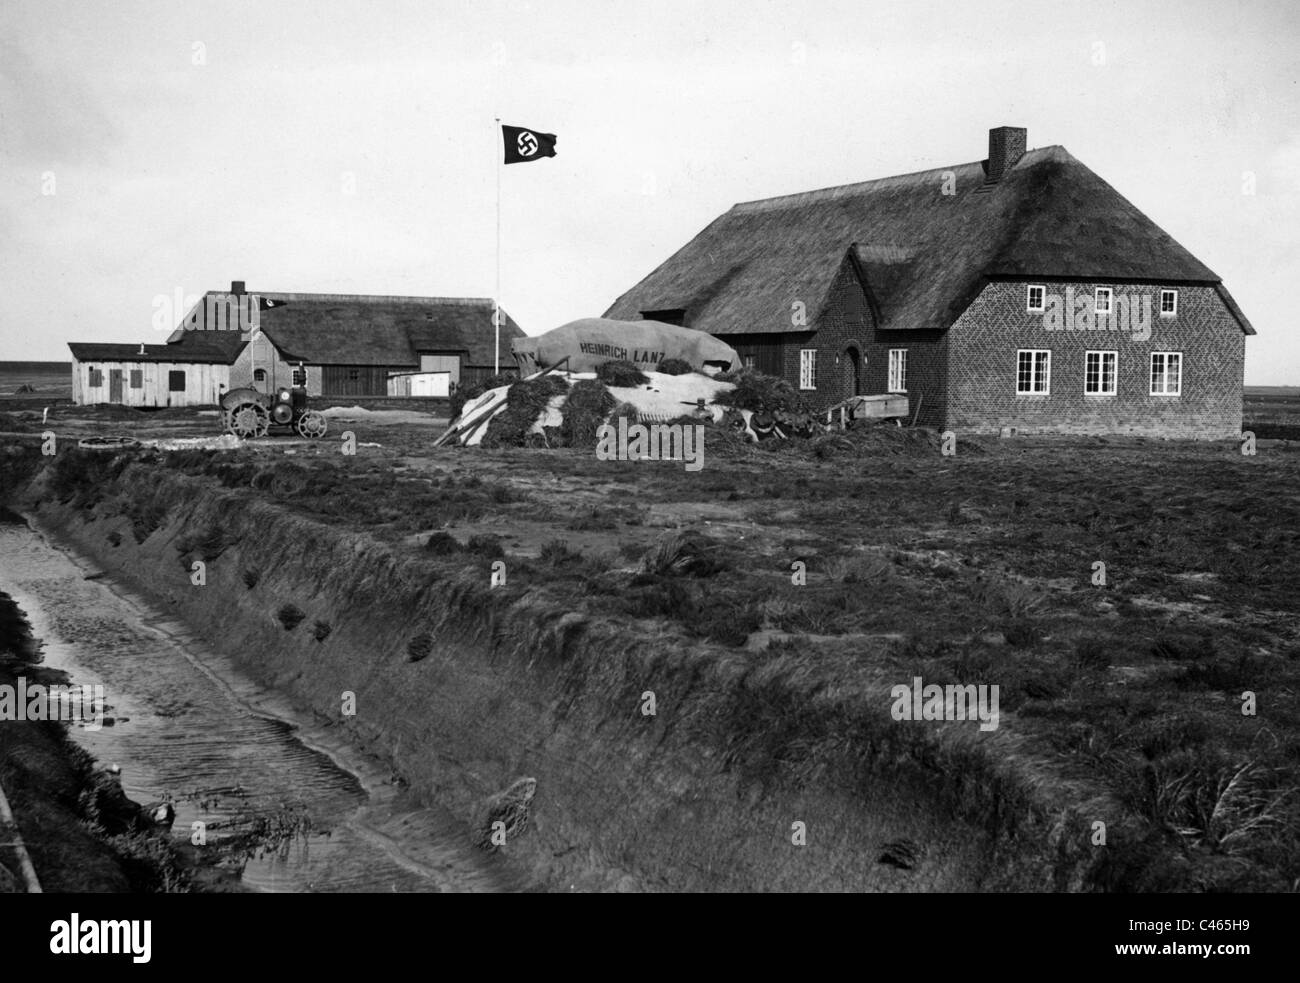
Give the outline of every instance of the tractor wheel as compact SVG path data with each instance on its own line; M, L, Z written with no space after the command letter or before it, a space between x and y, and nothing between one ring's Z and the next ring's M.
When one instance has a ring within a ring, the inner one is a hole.
M265 436L269 430L270 418L266 408L257 403L243 403L232 408L227 414L226 423L227 431L243 439L248 439Z
M326 420L320 412L314 411L305 411L297 423L297 430L302 437L308 439L320 439L324 437L327 431L327 425Z

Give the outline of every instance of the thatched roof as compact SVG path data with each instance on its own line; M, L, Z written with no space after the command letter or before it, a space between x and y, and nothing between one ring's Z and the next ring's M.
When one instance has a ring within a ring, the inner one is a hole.
M634 320L643 311L684 308L688 325L715 335L790 332L793 302L803 301L810 319L821 313L837 273L847 261L859 273L883 330L947 329L993 277L1023 277L1214 285L1248 334L1255 333L1214 274L1122 196L1060 146L1029 151L995 184L985 184L985 162L975 162L861 183L735 205L611 306L605 317ZM949 171L955 175L956 194L942 194Z
M489 299L396 297L249 292L284 304L260 312L260 328L288 360L318 364L418 366L420 352L460 354L467 366L489 367L494 364L493 302ZM508 360L511 341L525 334L503 310L501 333L502 356Z
M198 364L233 364L238 354L248 342L238 332L184 331L173 335L177 340L164 344L68 343L75 360L81 362L186 362Z

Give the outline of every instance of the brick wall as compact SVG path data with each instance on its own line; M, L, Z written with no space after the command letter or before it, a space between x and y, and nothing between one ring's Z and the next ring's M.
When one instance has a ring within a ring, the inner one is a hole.
M863 290L850 264L846 260L842 265L829 293L827 304L817 321L815 335L801 339L801 343L792 348L793 379L797 384L799 367L799 348L817 349L817 391L807 394L817 410L824 408L859 393L884 392L883 381L878 387L871 382L878 368L868 349L875 331L875 323ZM853 369L848 350L851 346L859 353L858 383L854 392Z
M817 389L803 392L814 410L822 410L853 394L847 349L855 346L861 355L860 393L877 394L887 392L889 349L906 349L909 410L921 425L970 433L996 433L1006 426L1023 433L1129 434L1216 439L1237 437L1241 430L1245 337L1212 287L1179 285L1177 314L1172 318L1159 315L1160 284L1116 284L1037 281L1050 297L1067 298L1067 288L1091 310L1095 286L1111 286L1116 310L1123 295L1150 302L1150 338L1135 338L1127 324L1076 331L1073 318L1058 330L1049 330L1043 314L1026 311L1026 282L991 282L950 330L891 332L878 329L855 271L846 262L812 331L760 336L727 336L743 355L760 349L786 380L798 387L801 349L816 349ZM1053 352L1049 395L1016 395L1017 350L1047 349ZM1085 395L1085 353L1090 350L1117 351L1116 396ZM1182 388L1179 396L1150 395L1150 354L1161 350L1182 353Z
M1048 330L1043 314L1026 312L1026 282L991 282L948 332L950 387L944 427L966 433L994 433L1007 426L1024 433L1122 433L1209 439L1233 438L1241 433L1245 335L1211 286L1178 286L1178 312L1172 319L1159 316L1159 295L1162 284L1060 283L1040 280L1048 295L1066 298L1067 285L1091 307L1095 286L1111 286L1116 300L1122 295L1151 298L1150 338L1135 338L1129 329ZM1016 395L1017 350L1051 349L1050 395ZM1085 352L1089 350L1117 351L1117 392L1115 396L1084 395ZM1180 396L1150 395L1150 354L1159 351L1182 352L1182 386Z
M797 385L800 347L817 348L818 385L816 394L808 394L815 408L824 408L853 395L847 350L852 345L860 354L861 367L858 391L862 394L881 394L888 391L889 350L897 348L907 350L906 388L909 399L909 420L920 408L919 425L940 426L944 415L948 366L946 333L941 331L883 331L878 328L857 274L847 260L836 277L815 335L792 340L785 361L786 377Z

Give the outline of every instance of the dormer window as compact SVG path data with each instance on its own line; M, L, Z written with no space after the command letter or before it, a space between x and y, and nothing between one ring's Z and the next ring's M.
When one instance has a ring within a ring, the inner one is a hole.
M686 311L682 308L674 308L670 309L648 310L641 311L641 315L644 320L651 320L678 326L685 326Z
M1159 310L1161 317L1174 317L1177 315L1178 303L1178 291L1173 289L1162 289L1160 292L1160 306Z

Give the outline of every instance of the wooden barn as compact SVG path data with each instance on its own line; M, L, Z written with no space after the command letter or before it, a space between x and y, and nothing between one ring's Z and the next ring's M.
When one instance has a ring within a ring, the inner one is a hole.
M306 368L308 394L334 397L385 396L411 387L401 380L413 374L445 373L447 391L477 383L494 373L495 352L494 307L491 299L317 294L249 291L237 280L229 292L209 292L187 313L175 336L185 333L238 333L252 341L232 366L231 377L235 386L252 384L264 389L290 384L293 369L300 363ZM525 334L504 310L500 335L502 373L516 371L509 343Z
M1241 429L1245 337L1255 332L1217 275L1061 146L1026 151L1026 130L1003 126L990 131L987 159L922 172L735 205L614 303L606 317L668 321L703 330L731 344L751 366L788 379L819 410L856 394L905 393L919 423L961 432L1126 433L1207 438L1236 437Z
M232 365L248 344L237 332L220 335L184 331L169 344L124 344L68 343L72 356L72 400L78 404L112 403L143 407L159 407L215 404L230 386Z

